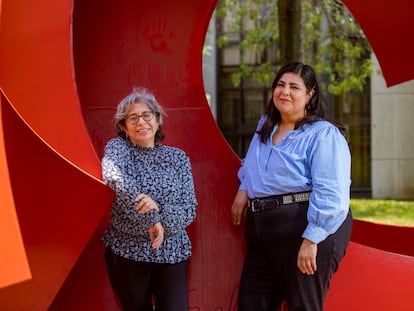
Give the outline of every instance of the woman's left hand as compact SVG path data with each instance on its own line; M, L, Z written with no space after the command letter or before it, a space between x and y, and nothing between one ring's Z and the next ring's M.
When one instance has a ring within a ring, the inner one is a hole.
M159 212L159 208L156 203L152 200L152 198L145 194L141 194L137 196L135 200L137 203L136 207L135 208L140 214L144 214L151 210L152 209L157 211L158 212Z
M303 241L298 254L297 260L297 264L298 268L302 273L310 275L313 275L314 273L317 269L316 261L317 251L317 244L305 238Z
M154 249L159 247L162 243L164 239L164 229L161 223L159 222L152 227L148 230L151 242L152 242L152 246Z

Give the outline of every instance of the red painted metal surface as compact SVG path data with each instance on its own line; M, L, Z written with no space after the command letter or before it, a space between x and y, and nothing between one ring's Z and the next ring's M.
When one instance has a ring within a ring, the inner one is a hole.
M372 248L353 242L351 242L343 261L338 271L333 277L325 306L327 311L348 311L371 310L379 311L402 310L412 310L414 305L413 285L414 283L414 259L413 257L387 252Z
M94 233L105 213L113 196L112 192L101 182L84 173L58 154L41 140L23 121L8 104L2 101L3 133L11 186L19 224L32 279L0 289L0 310L46 310L51 303ZM1 253L6 253L10 250L2 246ZM0 269L10 269L7 265Z
M351 239L355 242L375 248L377 248L386 251L400 254L414 257L414 227L400 226L395 226L370 222L359 220L354 220Z
M342 0L350 10L364 32L370 43L373 50L377 57L387 85L389 87L406 81L414 79L414 64L411 60L414 53L414 43L406 38L410 36L413 27L414 3L410 0L378 0L374 1L368 0Z
M0 200L0 217L1 221L0 230L0 250L2 251L0 257L0 267L4 267L1 269L0 288L4 287L17 281L23 281L31 278L31 275L22 239L16 211L14 208L14 200L11 186L3 134L3 130L0 130L0 189L1 193ZM8 102L1 92L0 95L0 116L3 115L2 110L3 103ZM0 118L0 129L3 129L2 118Z
M216 125L205 98L201 70L201 53L206 29L216 1L183 0L138 2L131 0L114 3L100 0L74 1L38 0L35 5L26 0L1 0L0 33L0 86L4 94L1 98L0 181L0 234L0 310L120 310L107 279L100 237L108 222L109 205L113 194L100 180L100 158L105 141L115 134L110 121L117 103L135 85L145 86L154 91L169 114L165 121L166 143L182 147L192 159L197 195L200 204L196 221L190 228L194 249L190 265L190 310L236 310L237 286L243 258L244 247L242 227L236 230L230 223L230 206L237 187L236 174L240 161L228 145ZM389 310L405 310L414 304L407 291L413 280L414 258L380 250L389 247L374 234L366 238L363 228L358 239L367 238L362 242L377 249L353 242L343 264L333 280L327 303L327 310ZM361 23L376 52L389 85L410 78L414 72L412 67L400 64L402 58L388 58L394 48L379 41L375 29L383 13L369 14L372 2L345 0ZM414 3L397 0L404 9L407 14L414 10ZM407 30L394 18L395 27L407 35ZM377 0L376 8L380 10L387 1ZM385 68L399 68L395 73Z

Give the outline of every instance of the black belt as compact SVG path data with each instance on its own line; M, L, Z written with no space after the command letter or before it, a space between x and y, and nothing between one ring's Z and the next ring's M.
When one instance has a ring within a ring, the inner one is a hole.
M308 201L311 193L310 190L306 192L293 193L289 194L272 196L261 198L249 199L249 206L253 212L257 212L267 210L275 209L282 205L294 203L299 202L304 202Z

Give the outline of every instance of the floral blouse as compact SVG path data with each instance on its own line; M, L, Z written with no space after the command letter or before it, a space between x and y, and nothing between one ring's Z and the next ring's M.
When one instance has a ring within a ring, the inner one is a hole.
M191 255L191 243L185 228L195 220L197 204L190 161L188 157L183 150L158 143L152 148L136 146L129 141L119 137L112 139L106 144L102 161L102 172L104 181L115 191L115 196L112 206L111 223L102 238L103 243L116 254L125 258L137 261L164 263L176 263L188 259ZM135 209L136 204L135 199L141 193L148 194L157 204L161 211L152 210L144 214L139 214ZM156 222L161 222L164 228L164 241L158 249L152 249L148 231Z

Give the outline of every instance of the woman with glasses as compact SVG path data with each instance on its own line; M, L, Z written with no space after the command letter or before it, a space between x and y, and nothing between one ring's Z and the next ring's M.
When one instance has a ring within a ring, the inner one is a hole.
M238 299L238 311L276 310L285 300L290 311L299 310L322 311L331 279L345 253L351 235L352 219L350 208L351 156L344 128L328 120L326 116L326 103L323 97L315 71L311 66L300 63L291 63L282 67L273 80L271 97L268 103L265 113L260 120L239 173L240 185L232 206L232 220L234 225L239 225L242 217L246 214L245 233L247 244L247 250L240 283Z
M145 311L153 310L153 303L157 311L179 311L188 310L188 298L187 275L188 260L191 254L191 243L185 228L195 220L197 204L190 161L187 155L181 149L161 144L164 135L161 129L163 121L163 110L153 95L143 89L134 89L133 92L120 101L113 120L118 136L112 139L106 144L102 161L103 180L116 192L112 206L111 223L101 239L106 246L105 259L110 282L124 310Z

